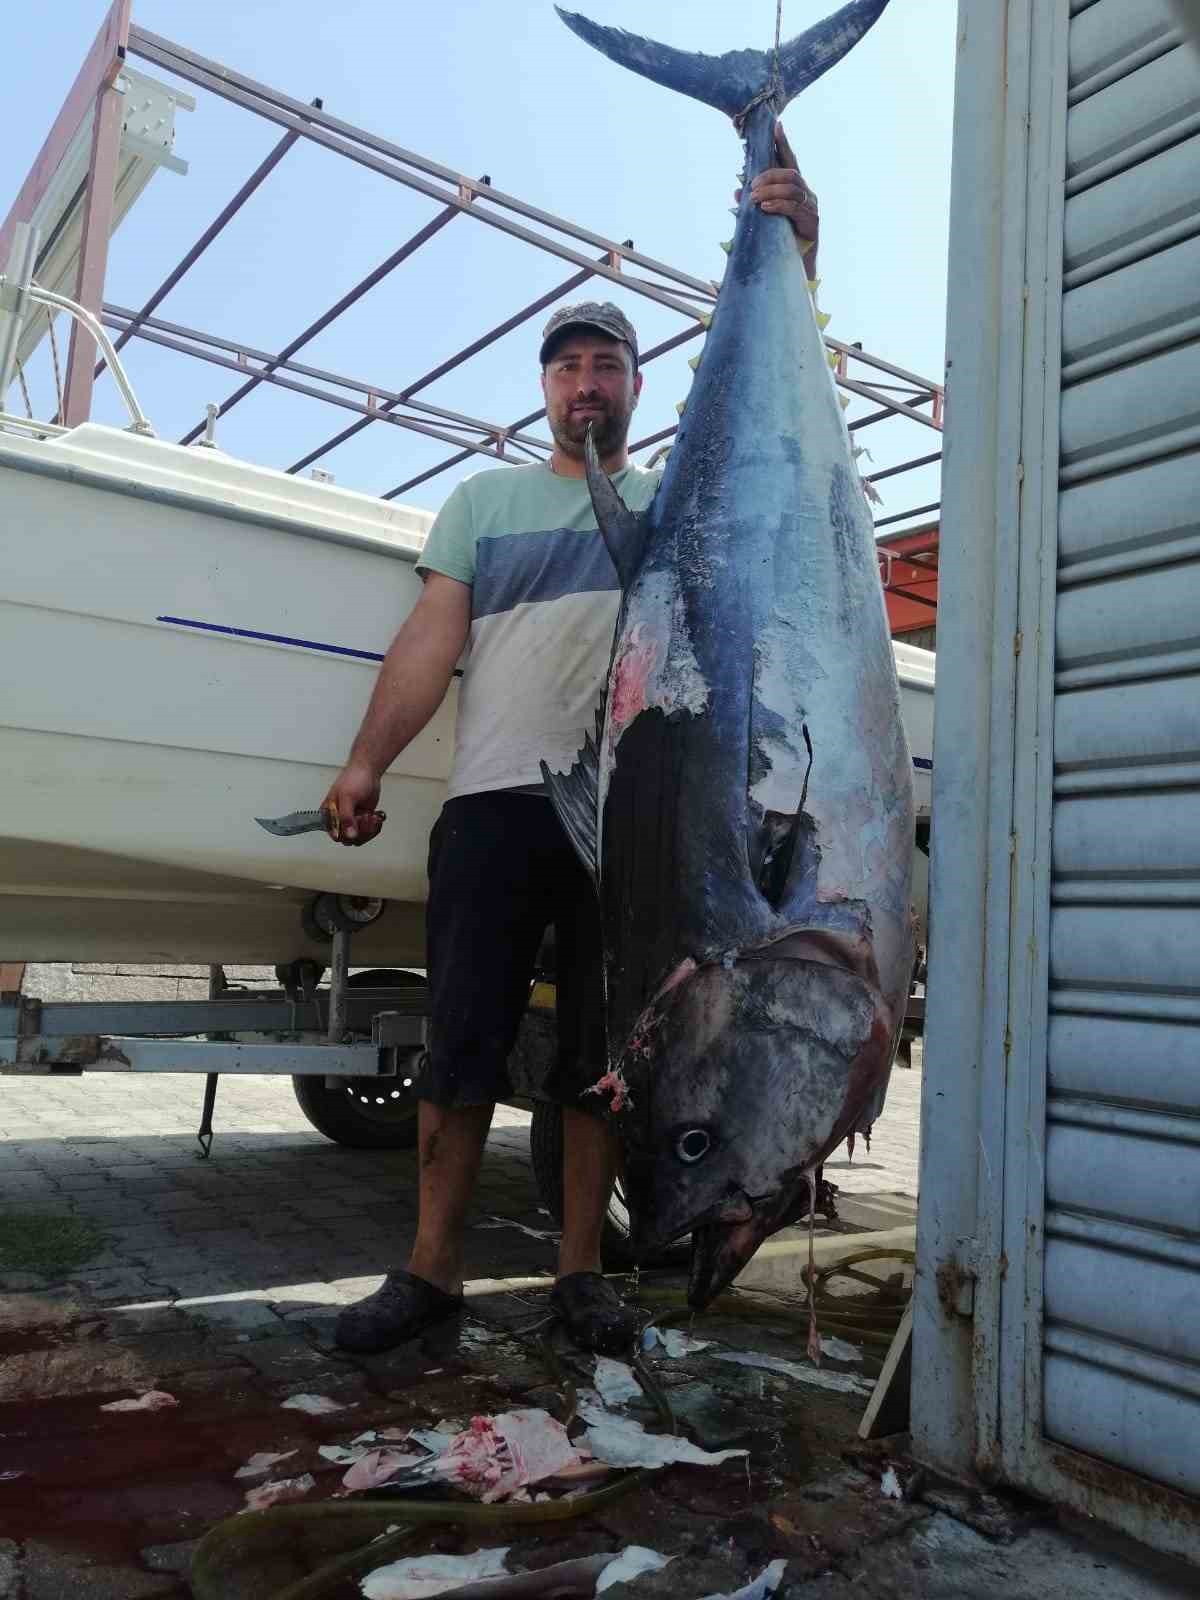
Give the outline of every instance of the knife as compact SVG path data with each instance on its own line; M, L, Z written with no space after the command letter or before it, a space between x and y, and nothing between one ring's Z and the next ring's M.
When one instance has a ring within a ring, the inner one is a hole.
M336 812L328 812L322 809L296 811L277 818L267 818L259 817L255 819L262 828L277 837L291 837L315 831L327 832L335 841L340 835L340 820ZM381 825L386 819L386 812L373 813Z

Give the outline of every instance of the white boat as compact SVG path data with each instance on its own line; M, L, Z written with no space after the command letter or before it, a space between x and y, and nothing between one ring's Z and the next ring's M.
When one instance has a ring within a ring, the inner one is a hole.
M302 925L301 908L318 892L385 898L388 909L355 939L355 964L423 965L427 838L442 802L452 752L456 689L384 780L384 834L366 850L337 848L321 834L273 838L253 820L318 805L346 755L384 652L420 590L413 564L433 517L424 511L239 461L207 445L185 447L94 423L42 438L0 430L0 683L0 957L13 960L272 963L329 956ZM895 645L922 816L928 817L932 747L933 653ZM919 915L923 916L926 875L918 871Z

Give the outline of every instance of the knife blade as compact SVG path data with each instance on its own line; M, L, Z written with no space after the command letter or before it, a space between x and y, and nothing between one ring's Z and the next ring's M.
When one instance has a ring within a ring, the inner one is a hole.
M290 837L316 831L330 832L327 820L327 814L321 809L296 811L277 818L256 817L256 822L270 834L281 837Z

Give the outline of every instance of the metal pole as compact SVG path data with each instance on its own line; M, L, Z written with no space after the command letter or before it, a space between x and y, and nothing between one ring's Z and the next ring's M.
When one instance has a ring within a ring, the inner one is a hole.
M17 350L29 301L28 294L40 241L40 232L27 223L20 223L16 225L13 246L0 290L0 409L4 408L6 394L15 372Z
M92 352L98 344L103 351L131 418L132 431L153 437L154 430L143 412L133 390L99 318L84 306L54 292L33 286L28 290L29 298L45 306L66 310L71 314L76 331L81 329L85 332ZM84 368L89 405L92 383L90 365ZM79 420L86 420L86 413Z
M125 94L111 83L97 98L83 214L83 228L75 299L87 310L98 315L102 307L110 237L112 229ZM90 413L96 345L93 333L80 319L73 324L65 383L62 420L69 429L87 420Z
M334 932L332 942L331 977L327 1036L329 1044L339 1044L343 1041L347 1028L347 1003L351 933L340 929Z

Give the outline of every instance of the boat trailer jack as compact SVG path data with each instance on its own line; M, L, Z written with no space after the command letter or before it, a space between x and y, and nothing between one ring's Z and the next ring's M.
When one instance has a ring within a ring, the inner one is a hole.
M349 952L353 929L337 926L332 933L332 962L327 1031L327 1039L331 1045L341 1043L346 1032L348 1009ZM315 1004L321 970L315 962L300 960L277 972L292 1003ZM197 1135L202 1159L209 1159L214 1136L213 1117L220 1072L214 1071L206 1074L201 1120ZM216 1001L229 991L223 966L211 965L209 971L209 998Z

